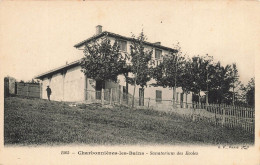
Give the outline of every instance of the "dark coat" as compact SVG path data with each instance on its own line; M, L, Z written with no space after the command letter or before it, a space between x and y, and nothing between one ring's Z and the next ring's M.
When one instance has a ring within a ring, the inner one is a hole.
M50 88L48 86L46 90L47 91L47 95L51 95L51 91L52 92Z

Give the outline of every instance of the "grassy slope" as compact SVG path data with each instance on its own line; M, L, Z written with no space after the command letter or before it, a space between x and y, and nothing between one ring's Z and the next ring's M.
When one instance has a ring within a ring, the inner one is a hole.
M21 145L36 144L48 144L52 145L61 144L70 144L68 143L78 144L82 143L87 144L128 144L132 145L139 144L212 144L220 144L253 143L254 137L245 132L218 127L209 124L203 121L197 122L191 122L190 120L181 118L174 115L148 110L136 110L132 111L125 107L116 107L112 109L99 107L94 105L82 105L75 107L71 107L66 103L56 102L37 99L26 99L14 97L5 98L4 133L4 138L5 144L17 144Z

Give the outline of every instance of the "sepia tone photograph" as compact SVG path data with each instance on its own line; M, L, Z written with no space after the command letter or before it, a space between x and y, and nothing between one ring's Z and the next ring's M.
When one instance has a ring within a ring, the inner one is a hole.
M197 156L196 160L207 157L205 147L217 157L217 154L234 154L229 159L237 164L243 164L249 159L254 164L260 160L255 155L259 155L257 139L258 135L255 89L256 70L255 61L257 55L260 51L259 44L260 31L257 27L260 23L259 19L256 15L259 10L259 2L230 1L216 2L185 1L161 2L64 2L9 2L5 1L0 3L1 38L0 43L3 112L2 116L3 122L3 148L6 152L26 149L26 153L44 147L45 152L56 148L58 157L62 158L75 155L94 156L135 156L144 157L169 156L171 161L177 157L189 161L187 156ZM22 165L21 159L29 160L21 156L17 158ZM240 160L234 157L243 155ZM224 161L220 164L231 164ZM116 147L123 147L119 151ZM70 148L65 146L78 146Z

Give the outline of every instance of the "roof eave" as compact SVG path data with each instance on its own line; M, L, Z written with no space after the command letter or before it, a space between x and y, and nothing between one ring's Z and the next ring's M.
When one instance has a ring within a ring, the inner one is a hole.
M69 64L62 66L58 68L53 69L47 72L41 74L34 77L34 79L42 79L49 76L49 75L53 75L53 74L61 72L62 70L70 68L76 66L80 64L81 59L79 60L75 60L77 61L72 62Z
M117 34L105 31L101 33L85 40L73 46L76 48L78 48L91 41L98 38L104 36L102 35L107 35L112 37L119 38L130 41L134 40L132 39L134 38L127 37ZM164 50L172 51L174 53L179 52L175 49L174 49L160 45L158 45L148 42L145 41L145 43L146 45L161 49L166 49Z
M108 33L108 32L105 31L97 35L95 35L87 39L82 41L79 43L73 46L76 48L78 48L91 41L92 40L96 39L103 36L104 35Z

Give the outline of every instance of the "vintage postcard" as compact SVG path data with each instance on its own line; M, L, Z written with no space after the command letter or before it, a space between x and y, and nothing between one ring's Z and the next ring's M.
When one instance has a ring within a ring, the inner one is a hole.
M231 165L260 164L260 147L259 138L260 134L258 106L259 92L255 85L259 80L260 26L260 1L254 1L96 1L0 1L0 50L1 132L0 165L19 164L176 164L223 164Z

